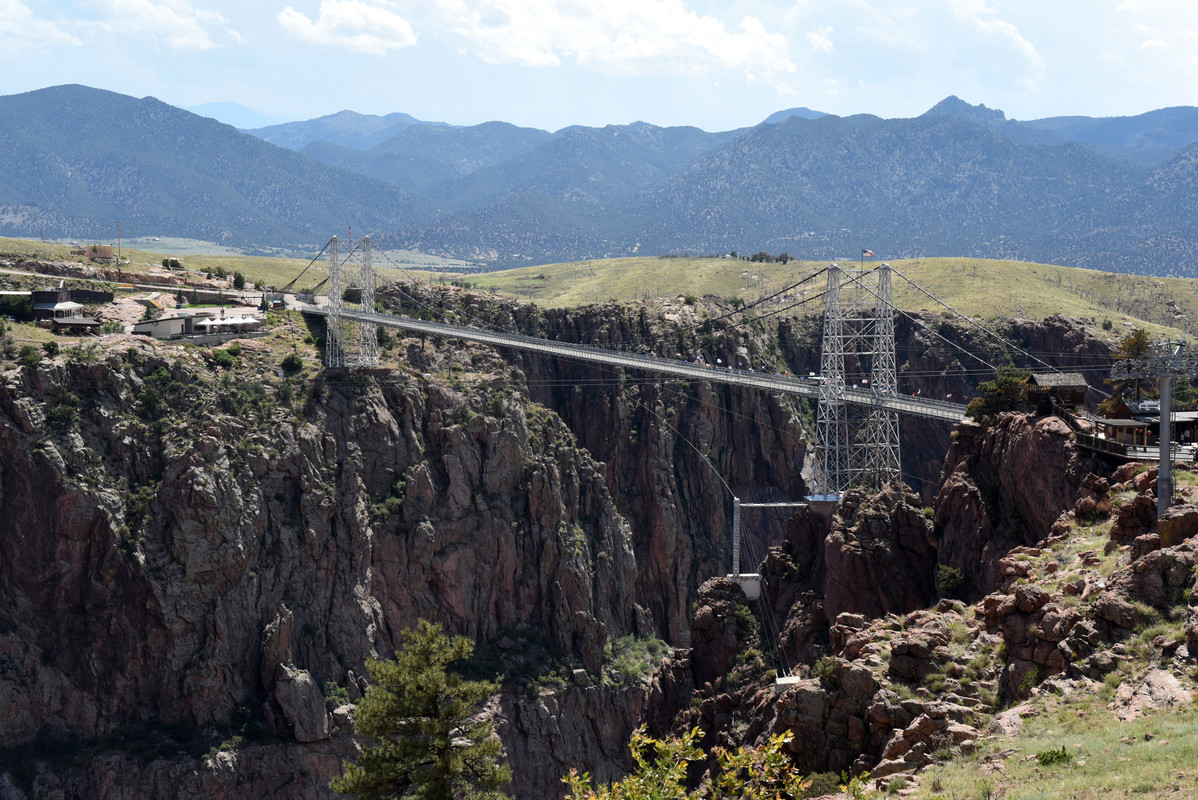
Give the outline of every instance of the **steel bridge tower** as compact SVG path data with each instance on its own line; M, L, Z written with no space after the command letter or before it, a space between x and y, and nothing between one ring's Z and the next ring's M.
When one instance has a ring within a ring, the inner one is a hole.
M375 275L371 260L371 239L365 237L342 257L340 240L334 236L329 244L329 307L325 353L325 365L330 368L352 366L378 367L379 361L377 325L348 320L342 316L345 311L375 311Z
M901 478L898 412L878 407L863 408L846 403L845 391L848 386L869 390L881 397L894 394L897 388L891 267L884 263L874 270L845 270L833 263L828 270L818 409L820 499L832 500L857 485L878 489L889 480Z

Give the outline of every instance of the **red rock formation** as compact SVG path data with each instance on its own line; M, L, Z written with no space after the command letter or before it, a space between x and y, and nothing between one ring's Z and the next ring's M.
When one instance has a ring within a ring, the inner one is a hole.
M936 552L931 522L922 512L918 498L893 486L873 497L856 490L846 493L824 541L825 575L823 593L826 618L833 619L845 611L873 618L889 613L903 613L930 605L936 598L935 578Z
M1032 417L1020 414L1004 414L989 428L964 423L947 456L936 501L935 527L939 563L962 571L969 596L977 597L996 588L1002 579L997 563L1012 548L1037 542L1048 535L1061 512L1072 509L1088 475L1107 470L1072 441L1069 428L1056 417Z

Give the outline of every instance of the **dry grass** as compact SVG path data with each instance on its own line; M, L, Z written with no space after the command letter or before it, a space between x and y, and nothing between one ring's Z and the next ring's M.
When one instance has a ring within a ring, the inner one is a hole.
M1175 318L1166 310L1169 299L1198 321L1198 281L1123 275L1024 262L949 258L892 261L892 267L945 303L970 316L986 319L1017 317L1037 319L1057 314L1094 319L1097 327L1109 319L1112 337L1137 326L1154 332L1191 332L1192 323ZM470 276L470 284L549 306L571 306L604 301L707 294L750 302L794 283L825 268L825 262L754 263L724 258L669 258L647 257L598 260L521 268ZM895 278L895 303L905 310L943 310L940 305L902 279ZM825 290L822 275L779 302L790 304ZM1123 312L1128 308L1136 308L1136 314Z
M1056 314L1093 319L1098 334L1106 323L1112 340L1134 327L1144 327L1152 334L1198 334L1198 281L1115 274L1026 262L957 258L932 258L891 262L895 269L944 303L974 318L1042 318ZM606 301L707 295L750 302L780 290L822 270L827 262L754 263L723 257L640 257L596 260L528 267L465 276L460 272L429 272L462 267L461 263L410 252L377 253L374 262L385 280L415 276L428 281L462 280L474 286L551 307L566 307ZM284 286L304 269L311 259L237 255L226 253L186 254L187 241L166 240L151 244L162 245L162 252L125 248L122 254L136 264L159 264L164 257L176 257L194 276L220 268L230 274L239 270L249 281L268 286ZM821 302L813 298L825 290L824 277L820 276L786 294L765 308L772 310L807 300L793 312L818 311ZM0 238L0 252L36 253L49 258L72 259L67 245ZM895 277L895 304L906 310L945 310L920 290ZM313 285L327 276L327 266L318 261L297 284L297 289ZM841 265L851 269L859 265L849 260Z
M922 799L969 800L1000 797L1004 800L1099 800L1142 798L1198 798L1198 738L1192 734L1198 722L1198 710L1192 706L1175 712L1159 712L1130 722L1119 722L1096 695L1076 699L1054 698L1040 702L1039 715L1025 720L1023 731L1012 739L993 739L983 742L972 756L959 758L921 773L920 790L911 796ZM1042 766L1035 755L1063 746L1072 757L1069 761Z

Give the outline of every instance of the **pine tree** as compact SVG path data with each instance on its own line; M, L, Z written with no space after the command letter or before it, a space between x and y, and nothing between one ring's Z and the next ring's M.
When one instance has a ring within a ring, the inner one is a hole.
M466 637L447 637L439 625L424 620L404 634L405 644L392 660L366 663L373 682L357 709L355 723L357 732L374 740L363 749L356 763L345 762L345 775L330 782L333 790L368 800L388 798L410 798L414 800L452 800L460 795L468 800L494 800L505 797L498 789L510 781L510 770L497 764L501 744L492 735L491 721L474 718L479 708L498 688L493 681L466 681L446 668L470 656L474 646Z
M1118 344L1112 353L1112 357L1117 360L1122 360L1146 357L1150 351L1151 345L1147 331L1141 328L1136 328L1125 336ZM1136 401L1140 400L1141 394L1141 378L1132 378L1125 380L1112 382L1114 394L1121 396L1126 396L1128 389L1134 387Z

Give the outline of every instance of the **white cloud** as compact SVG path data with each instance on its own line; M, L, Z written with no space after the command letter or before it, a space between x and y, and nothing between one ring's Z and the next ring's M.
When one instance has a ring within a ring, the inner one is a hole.
M437 6L452 31L468 40L477 56L491 63L511 63L529 66L554 66L571 59L582 67L617 76L703 73L720 69L742 71L751 79L767 80L778 73L794 71L785 35L770 31L757 17L745 16L734 28L711 16L698 14L679 0L441 0Z
M410 23L387 7L381 0L370 2L366 0L322 0L318 17L315 21L288 5L278 14L278 21L290 37L314 44L344 46L371 55L383 55L390 49L397 49L416 44L416 36Z
M831 53L834 49L832 38L833 28L830 26L819 26L808 31L805 35L807 41L812 50L817 51Z
M1027 73L1021 82L1029 88L1037 86L1043 82L1046 72L1045 62L1035 47L1022 34L1017 26L998 17L1000 13L998 9L987 5L983 0L950 0L950 7L957 18L968 23L988 38L1005 41L1009 47L1021 56L1026 65Z
M219 12L194 8L184 0L109 0L108 5L113 16L111 22L113 29L165 40L166 44L175 49L208 50L217 46L210 36L210 28L220 28L237 42L243 42L242 38Z
M53 47L82 44L81 40L58 24L36 16L31 9L19 0L0 0L0 59L9 59L35 52L45 51Z

